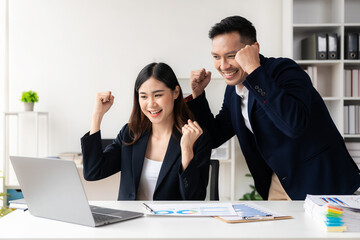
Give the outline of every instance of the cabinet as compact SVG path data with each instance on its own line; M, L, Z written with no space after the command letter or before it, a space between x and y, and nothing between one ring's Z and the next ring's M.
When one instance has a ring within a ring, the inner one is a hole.
M317 70L317 90L323 98L333 120L347 143L358 143L358 149L360 152L360 132L355 133L351 133L347 130L349 121L348 108L349 105L360 106L360 94L349 96L345 93L346 75L346 71L350 69L360 70L360 59L350 60L346 59L345 48L345 36L349 33L360 33L360 1L356 0L283 0L283 52L284 56L294 59L298 64L304 68L313 67ZM302 60L301 53L301 40L316 33L336 33L338 36L338 59L331 60L327 59L321 60ZM359 167L360 165L360 157L353 156ZM359 122L360 114L356 113L356 121Z
M20 189L18 182L10 161L9 156L14 155L44 157L48 156L48 150L49 146L48 142L49 136L48 137L49 121L48 119L49 115L47 112L4 112L4 173L5 179L3 188L5 193L6 192L11 189ZM6 203L8 199L4 198L4 203Z

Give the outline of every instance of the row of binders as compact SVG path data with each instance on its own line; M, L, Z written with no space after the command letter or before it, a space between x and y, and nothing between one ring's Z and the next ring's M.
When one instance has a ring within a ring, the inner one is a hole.
M347 142L345 143L348 151L354 161L357 165L360 170L360 142Z
M344 134L360 134L360 105L345 105L344 108Z
M306 60L316 60L335 59L339 59L340 54L339 51L339 39L337 33L315 33L306 38L301 40L301 59ZM360 40L359 33L345 33L345 50L344 55L345 59L349 59L353 60L360 58L359 50L360 52Z
M347 97L360 97L360 73L359 69L345 69L344 72L344 80L345 78L344 85L344 91L345 89L344 96Z
M337 33L316 33L306 38L301 40L301 59L306 60L316 60L335 59L339 59L339 50L338 37Z
M304 205L305 212L310 215L313 219L319 223L319 226L329 232L344 232L342 231L356 232L360 231L360 195L307 195Z

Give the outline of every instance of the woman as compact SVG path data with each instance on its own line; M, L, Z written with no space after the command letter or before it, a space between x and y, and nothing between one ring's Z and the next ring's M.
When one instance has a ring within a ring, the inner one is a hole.
M208 180L211 149L208 141L209 137L205 134L197 122L191 120L192 115L184 101L181 89L174 73L170 67L164 63L151 63L143 68L136 79L134 90L134 103L129 122L121 130L114 142L103 151L101 144L100 126L103 117L113 104L114 96L109 92L97 93L96 102L92 118L91 129L81 140L83 156L84 176L86 180L99 180L121 171L121 179L118 200L204 200L206 195L206 188Z

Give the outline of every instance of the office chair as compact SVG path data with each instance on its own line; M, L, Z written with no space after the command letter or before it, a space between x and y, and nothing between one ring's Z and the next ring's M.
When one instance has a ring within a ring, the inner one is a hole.
M210 174L210 199L211 201L215 200L218 201L219 199L218 181L219 175L219 160L215 159L211 159L210 162L211 173Z
M114 143L112 142L116 139L101 139L101 143L102 143L103 150L105 150L106 146L112 143Z

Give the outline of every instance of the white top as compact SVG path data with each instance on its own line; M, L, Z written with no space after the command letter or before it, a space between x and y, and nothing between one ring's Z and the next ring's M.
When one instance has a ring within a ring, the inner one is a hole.
M153 200L153 196L157 181L162 164L162 162L151 160L145 157L144 161L140 180L137 195L137 200Z
M237 95L239 95L242 99L242 104L241 108L243 117L245 122L246 127L253 133L253 131L249 120L248 109L248 99L249 91L244 85L243 87L240 91L239 88L239 87L237 84L235 88Z

